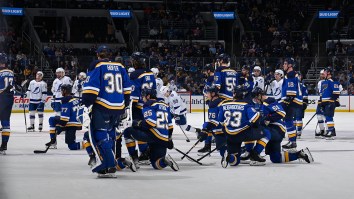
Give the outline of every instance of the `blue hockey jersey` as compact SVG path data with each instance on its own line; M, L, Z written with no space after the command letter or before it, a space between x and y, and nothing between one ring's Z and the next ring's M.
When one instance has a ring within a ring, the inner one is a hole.
M8 95L12 95L14 94L13 89L14 91L14 84L13 82L14 78L14 74L12 70L7 69L4 69L0 70L0 94Z
M327 79L322 81L321 86L320 98L322 103L325 102L334 102L339 98L340 92L339 88L339 84L338 82L331 79Z
M80 115L82 115L83 109L78 109L78 107L80 103L79 99L72 96L67 96L60 99L62 100L61 113L60 119L57 125L64 127L72 127L78 130L81 130L82 126L82 124L77 120L77 116ZM79 110L79 114L78 112Z
M205 96L206 93L206 89L212 86L213 84L214 79L214 75L211 75L213 76L209 76L205 81L205 84L203 89L203 93Z
M245 77L238 73L237 78L236 84L239 85L243 85L247 89L249 96L252 91L254 86L254 82L252 77Z
M219 106L219 110L218 121L225 127L226 133L230 134L231 135L236 135L250 128L253 124L257 123L260 117L260 113L255 110L252 105L242 101L233 101L231 102L227 102L223 103Z
M141 94L142 89L147 88L152 89L156 89L156 83L154 75L150 70L140 69L138 69L136 70L130 74L130 79L132 84L132 88L131 99L135 103L136 103L137 108L142 109L143 107L144 102L142 101Z
M285 75L284 80L282 87L282 96L280 102L283 103L287 103L286 100L287 97L294 97L293 102L299 105L302 105L303 101L301 89L300 82L295 71L291 71Z
M172 134L173 129L172 116L170 112L170 109L168 105L162 102L154 100L150 100L144 104L143 113L144 119L142 123L142 128L150 132L157 138L160 140L165 141L167 142L169 138Z
M90 65L95 65L94 68L91 66L83 89L82 96L82 102L87 106L92 104L96 104L98 108L104 111L113 112L122 112L129 103L129 98L131 91L131 84L127 73L124 66L119 63L106 61L95 61Z
M237 72L229 67L221 66L216 69L214 77L214 84L218 87L219 91L219 96L225 99L233 99L233 95L234 89L236 86L237 76Z
M209 131L213 131L216 134L222 134L222 127L219 121L218 122L219 107L224 101L223 99L219 98L216 99L212 101L209 101L208 106L209 106L208 113L208 121L207 121L203 124L203 128L205 128L209 130Z
M301 90L303 99L303 103L308 104L308 90L306 86L304 85L306 84L300 83L301 87Z
M269 97L267 99L263 101L263 105L261 107L262 110L261 111L263 114L263 120L268 121L270 122L268 126L273 126L280 129L281 131L285 133L286 131L286 129L283 119L286 115L286 114L283 108L278 101L273 98Z

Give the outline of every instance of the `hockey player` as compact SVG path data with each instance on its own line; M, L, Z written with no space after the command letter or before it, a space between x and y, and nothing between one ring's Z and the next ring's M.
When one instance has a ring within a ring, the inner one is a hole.
M154 169L162 169L169 165L174 171L179 171L179 168L175 161L172 159L170 155L166 156L167 148L171 149L173 148L172 135L173 130L172 117L168 105L163 102L157 102L156 89L150 89L144 88L141 93L144 104L143 112L144 118L141 120L133 120L132 126L124 130L124 135L125 139L130 140L138 140L146 142L149 144L150 152L150 161ZM134 161L138 161L137 152L131 156Z
M219 95L221 98L231 100L233 97L233 92L236 85L237 78L237 74L235 70L230 68L229 66L230 58L228 55L224 54L220 54L218 57L218 61L217 65L219 65L219 66L215 71L214 80L214 84L218 87L219 91Z
M270 85L271 86L271 90L274 97L277 101L280 101L281 99L282 90L284 73L283 70L279 69L276 69L274 75L275 80L272 81Z
M293 150L297 147L296 140L296 129L294 125L294 121L295 115L297 109L302 109L302 95L300 87L299 80L296 73L293 68L295 62L293 58L289 58L284 61L283 68L286 74L284 80L282 88L282 97L280 102L286 113L286 117L284 119L287 130L289 141L288 143L282 146L286 150Z
M27 92L27 96L29 96L30 101L29 105L30 125L28 128L29 131L34 131L35 129L34 122L35 124L35 113L37 110L39 121L39 125L38 130L42 132L43 126L43 117L44 107L45 101L47 97L47 83L42 80L44 75L42 71L38 71L36 74L36 79L31 81L28 88Z
M65 76L65 72L63 68L57 68L56 70L56 74L57 78L54 81L52 85L51 91L53 94L52 103L51 101L51 106L56 114L56 116L60 116L61 108L61 98L62 98L60 86L64 84L68 84L72 85L72 81L69 77Z
M284 124L282 120L285 116L285 112L281 105L273 98L267 96L264 91L256 87L252 92L253 102L259 105L263 116L260 123L265 131L269 131L271 138L268 143L265 149L265 153L270 156L270 160L274 163L283 163L298 160L296 159L301 159L309 163L313 162L313 158L308 148L303 149L295 152L287 151L282 152L281 147L281 143L285 135L286 131Z
M251 149L250 153L250 157L251 161L250 165L264 165L266 160L261 157L260 154L265 147L271 135L268 134L260 128L260 113L255 110L252 105L244 101L247 90L244 86L239 86L236 87L234 96L235 100L230 102L226 102L222 103L219 107L218 120L225 128L227 143L227 152L224 156L221 162L222 165L225 169L229 164L232 166L236 166L240 163L241 147L242 142L248 141L252 141L257 140L257 144Z
M79 79L75 80L72 91L75 97L81 98L82 96L82 88L85 81L87 77L87 76L85 72L80 72L78 76L78 78Z
M321 104L321 96L318 102L316 110L316 113L318 121L319 128L320 130L319 132L315 132L315 138L321 138L325 136L325 118ZM320 96L321 94L321 87L322 83L325 79L325 71L324 69L320 71L320 79L317 85L317 92Z
M161 90L160 92L162 85L163 87L163 82L161 78L158 77L159 71L159 69L157 68L151 68L151 70L153 73L155 78L156 84L157 99L160 100L158 101L164 100L164 96L161 94Z
M327 68L326 68L324 72L325 76L325 80L321 82L321 95L320 93L321 99L320 97L321 103L321 107L323 111L323 113L325 117L326 131L324 135L326 139L331 140L333 140L336 135L335 130L333 118L334 117L334 113L336 106L336 102L340 95L339 84L338 82L333 80L332 78L333 70L329 67Z
M14 78L14 74L12 70L6 68L7 61L7 55L4 53L0 53L0 120L2 128L2 142L0 148L0 154L6 154L7 146L8 140L9 142L10 132L10 120L12 108L14 101L14 84L13 80Z
M303 79L302 75L300 71L297 72L299 80L299 84L300 86L303 99L303 104L302 108L298 108L296 111L295 117L295 121L297 136L299 138L301 138L303 123L302 119L304 118L304 114L306 109L307 109L308 103L308 92L307 88L303 82L302 84L302 79Z
M84 111L82 109L78 110L78 107L80 103L80 99L72 97L72 85L68 84L64 84L60 86L61 92L61 111L60 116L53 116L49 118L50 134L50 142L47 143L46 146L50 146L50 148L56 148L57 143L56 136L60 134L61 132L65 131L65 142L70 150L79 150L83 148L82 142L76 142L76 131L82 129L82 125L77 119L77 115L83 115L76 112L80 111Z
M209 139L210 136L211 138L210 134L214 135L216 144L216 146L219 150L221 156L223 157L226 150L226 146L225 145L226 141L226 137L222 129L223 128L219 122L218 121L219 106L224 100L218 96L218 88L213 85L205 89L209 107L208 112L208 121L207 121L203 124L203 128L202 132L207 134ZM209 143L206 142L204 148L206 150L200 150L197 152L205 153L210 151L211 149L211 139Z
M143 104L144 103L141 97L141 93L142 89L146 88L151 89L156 89L156 82L154 74L147 68L146 63L146 58L147 58L145 54L141 52L134 52L131 57L132 60L132 64L136 70L130 74L130 78L133 88L131 96L132 102L132 120L141 120L144 118L142 114ZM140 153L139 159L142 163L146 163L149 159L149 151L147 143L140 141L138 145ZM128 140L125 140L128 151L131 156L135 153L135 149L136 143Z
M198 128L195 128L187 124L187 120L186 116L187 110L185 102L183 100L177 92L170 90L170 88L166 86L162 86L164 87L161 87L161 93L164 95L166 104L170 105L170 110L173 115L175 120L175 124L179 125L181 129L187 131L191 132L198 133L202 130Z
M264 79L261 75L261 67L259 66L255 66L253 69L253 76L254 88L257 87L261 88L263 90L265 89L264 84Z
M110 49L107 46L103 45L96 50L98 60L92 62L90 65L87 79L84 85L82 96L82 102L85 106L84 113L85 118L91 118L90 129L89 133L91 144L96 151L101 163L95 167L94 167L92 171L99 174L99 177L115 177L113 173L115 173L117 163L114 156L113 148L115 139L114 141L111 137L115 137L115 127L117 127L119 122L125 111L125 107L129 106L131 87L128 74L125 69L121 64L109 61L111 53ZM92 112L90 110L92 106Z
M128 75L130 76L131 73L135 71L135 68L134 67L130 67L128 70Z
M177 85L176 85L174 80L172 78L169 83L168 82L167 87L171 88L169 89L176 92L178 91Z
M236 84L242 86L240 85L244 86L247 91L246 94L245 98L248 99L252 98L250 97L251 93L254 87L254 82L252 77L250 77L250 67L246 65L244 65L241 70L241 74L239 74L237 75L237 79Z

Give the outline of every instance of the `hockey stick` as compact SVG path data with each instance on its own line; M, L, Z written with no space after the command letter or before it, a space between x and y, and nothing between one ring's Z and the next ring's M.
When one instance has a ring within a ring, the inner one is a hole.
M192 149L195 148L196 145L200 142L199 139L198 139L196 143L186 152L186 155L189 154ZM181 157L181 160L183 160L186 156L185 155Z
M185 156L190 160L200 165L204 165L202 163L196 160L185 153L184 153L178 149L174 147L173 149L174 149L181 154Z
M216 147L212 150L207 153L200 158L196 160L199 161L203 159L208 156L215 151L220 149L226 145L226 143L222 144L221 146L217 147Z
M48 146L47 147L45 150L34 150L34 152L35 154L46 153L50 147L50 145Z
M182 131L186 138L186 142L190 142L190 140L186 134L185 132L180 125L178 125Z
M312 120L316 115L318 113L315 113L311 118L302 129L303 131L305 128Z
M28 80L27 79L25 80L21 83L21 95L22 99L23 111L24 116L25 126L26 133L28 133L27 126L27 122L25 110L24 97L24 91L23 87L24 87Z

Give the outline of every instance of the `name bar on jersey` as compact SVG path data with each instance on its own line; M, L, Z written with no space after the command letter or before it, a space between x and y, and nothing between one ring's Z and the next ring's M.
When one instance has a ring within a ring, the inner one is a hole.
M131 11L129 10L110 10L110 14L112 18L131 18Z
M2 14L5 15L21 16L23 16L23 8L6 7L5 7L2 7L1 10L2 10Z
M339 11L319 11L318 16L318 18L323 18L321 19L326 18L338 18Z
M214 18L217 19L235 19L235 17L236 17L234 12L213 12Z

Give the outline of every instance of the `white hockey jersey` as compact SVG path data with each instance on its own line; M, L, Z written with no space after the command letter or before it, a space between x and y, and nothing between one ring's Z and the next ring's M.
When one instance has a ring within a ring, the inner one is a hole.
M261 76L257 77L253 77L254 83L254 88L257 87L261 88L263 91L265 89L264 84L264 78Z
M37 104L38 104L41 102L45 102L45 101L47 97L47 83L43 81L41 81L37 82L36 80L32 80L30 83L26 93L30 100L30 103Z
M61 102L61 98L63 97L61 93L61 85L66 84L70 84L71 86L73 82L72 81L69 77L65 76L64 77L60 79L56 78L53 83L51 91L52 91L53 95L52 103L53 102Z
M85 81L79 80L75 80L74 85L73 83L72 93L73 93L75 97L82 97L82 93L83 85Z
M157 98L163 99L164 97L162 93L161 94L160 90L163 85L163 82L161 78L157 78L155 79L156 81L156 86Z
M171 88L169 89L176 92L178 91L177 85L176 87L176 84L172 83L168 83L167 87Z
M168 104L169 104L171 111L172 114L181 115L183 115L187 113L187 110L185 102L183 100L179 94L174 91L172 91L169 97L165 98L165 102Z
M274 97L276 100L280 100L282 91L283 80L282 78L279 82L276 80L274 80L272 81L270 86L271 86L272 93Z

